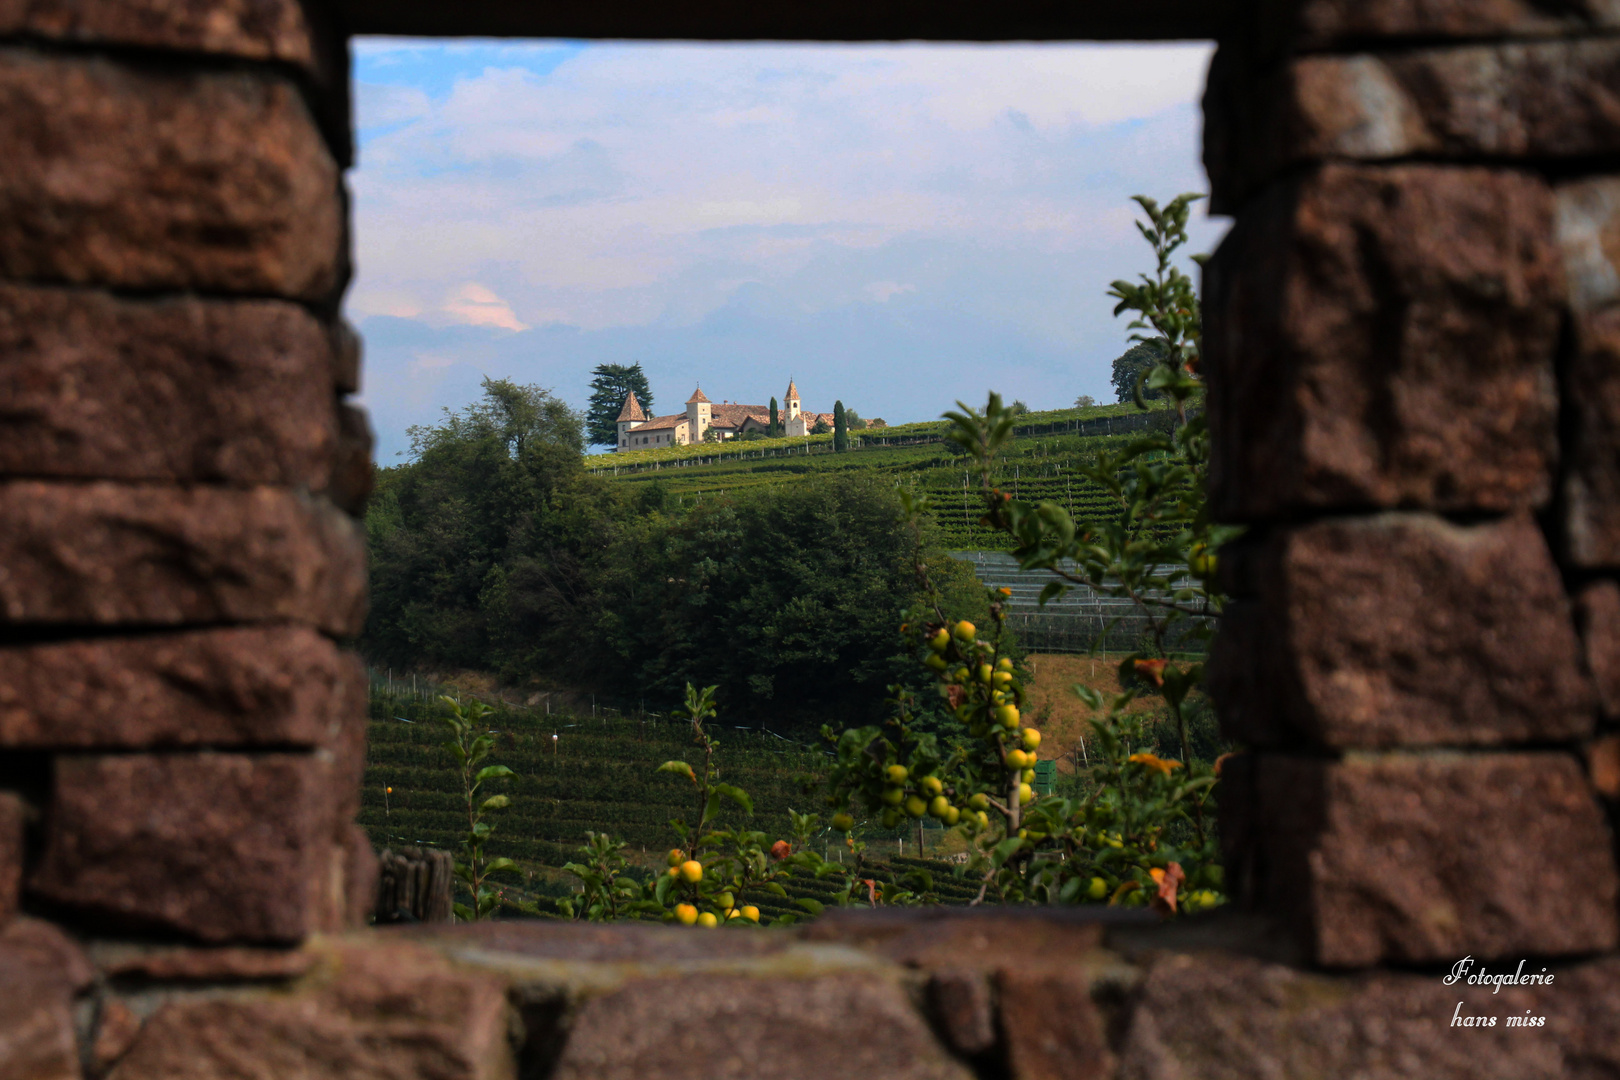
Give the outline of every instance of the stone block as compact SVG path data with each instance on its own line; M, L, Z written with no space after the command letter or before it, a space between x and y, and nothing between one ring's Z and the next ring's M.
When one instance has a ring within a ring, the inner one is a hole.
M338 446L339 420L331 392L332 344L329 333L302 306L274 301L212 301L188 297L153 301L115 297L102 291L0 284L0 474L58 477L327 488Z
M332 767L321 755L286 753L252 755L205 752L116 756L66 756L57 758L41 863L27 885L35 899L68 908L93 921L117 927L175 932L208 942L296 942L323 926L320 890L330 869L334 807Z
M24 872L25 838L25 806L20 797L13 793L0 791L0 929L10 923L18 909Z
M216 628L122 637L95 637L35 645L0 647L0 747L39 749L138 749L172 747L327 747L345 754L345 774L360 782L354 757L362 757L367 685L357 660L311 629L293 626Z
M1114 1057L1109 1048L1102 1021L1094 1004L1083 972L1033 974L1017 969L1004 969L997 976L999 1012L1007 1052L1008 1074L1013 1080L1106 1080L1114 1076Z
M339 434L330 492L333 503L357 517L362 517L374 484L373 448L374 439L364 410L345 404L339 407Z
M302 6L297 0L104 0L0 0L0 35L30 37L85 44L113 44L281 62L307 68L313 66L315 55L311 31Z
M1620 720L1620 586L1610 579L1589 584L1578 594L1576 604L1587 664L1605 717L1611 721Z
M339 394L357 394L361 386L363 349L362 340L358 332L343 319L337 319L330 325L331 351L333 358L333 386Z
M1552 490L1557 402L1553 364L1565 281L1553 236L1553 194L1540 178L1506 170L1412 166L1330 165L1270 188L1241 218L1206 269L1205 372L1209 380L1212 509L1220 520L1253 522L1335 510L1408 507L1454 512L1505 512L1542 505Z
M90 958L102 975L114 980L213 984L294 980L310 973L321 959L311 948L267 948L240 946L204 947L147 944L123 941L97 941L90 944Z
M1296 48L1317 49L1380 38L1429 40L1445 38L1489 38L1555 36L1620 27L1620 4L1612 0L1571 0L1548 3L1543 0L1283 0L1279 3L1257 5L1258 13L1277 22L1290 33Z
M0 1076L22 1080L80 1080L81 1073L71 994L48 973L11 958L0 949Z
M218 622L289 622L310 625L335 636L358 635L364 620L366 578L364 539L353 521L326 502L279 489L186 488L105 483L74 484L16 480L0 483L0 620L13 624L127 625L164 626Z
M1252 765L1252 784L1233 788L1228 797L1254 801L1232 817L1249 822L1249 845L1227 873L1247 886L1246 898L1295 926L1315 962L1330 967L1365 967L1383 962L1448 964L1469 955L1480 962L1601 952L1617 943L1616 900L1620 893L1608 827L1578 761L1559 753L1435 754L1420 756L1352 756L1338 762L1262 755Z
M1574 966L1527 962L1523 974L1553 974L1552 985L1505 986L1493 994L1493 986L1444 985L1441 974L1378 973L1364 976L1324 975L1227 952L1163 953L1151 963L1128 1022L1121 1053L1120 1080L1235 1080L1240 1077L1424 1077L1430 1080L1562 1080L1567 1077L1603 1075L1620 1067L1620 1001L1613 989L1620 970L1612 958ZM1495 1026L1451 1026L1466 1017L1493 1017ZM1507 1027L1509 1018L1544 1017L1543 1026ZM1489 973L1514 974L1518 963L1489 966Z
M1593 695L1582 668L1571 604L1541 532L1529 518L1519 517L1461 526L1430 515L1391 513L1364 518L1342 518L1286 529L1243 543L1232 561L1242 571L1230 582L1253 592L1229 606L1210 664L1210 689L1229 737L1261 747L1307 746L1337 750L1555 742L1580 738L1593 730Z
M1234 212L1268 181L1303 164L1332 160L1584 160L1620 151L1620 98L1613 89L1620 81L1620 40L1600 38L1411 49L1375 54L1303 56L1257 75L1239 63L1218 63L1212 71L1211 102L1205 149L1216 212Z
M431 952L404 944L351 942L329 948L320 968L290 992L237 992L227 995L191 995L165 1003L148 1019L107 1080L201 1080L222 1077L298 1077L302 1080L427 1077L437 1080L512 1080L514 1062L508 1040L509 1011L502 979L461 970Z
M553 1073L554 1080L629 1080L655 1076L667 1080L798 1080L811 1075L865 1076L879 1074L891 1080L968 1080L973 1074L936 1042L899 983L870 975L841 974L799 979L707 975L638 981L580 1004Z
M26 280L106 285L133 290L180 290L277 296L320 302L333 298L347 277L345 223L338 167L295 84L275 73L215 70L181 71L127 67L108 60L73 58L13 48L0 50L0 149L10 164L0 177L0 275Z
M967 969L950 969L932 973L927 986L928 1003L936 1024L949 1046L959 1054L971 1057L985 1053L996 1046L998 1039L996 1020L989 979L984 973Z
M1574 354L1565 375L1571 437L1563 483L1564 542L1566 558L1582 568L1620 568L1620 308L1612 308L1578 319Z

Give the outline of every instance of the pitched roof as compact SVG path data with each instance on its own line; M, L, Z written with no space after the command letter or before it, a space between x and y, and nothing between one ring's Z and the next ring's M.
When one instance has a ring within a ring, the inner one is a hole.
M646 415L632 390L627 397L620 413L617 418L617 422L640 422L647 419Z
M709 403L709 399L705 396L699 387L688 400L687 403Z
M672 430L679 426L684 425L688 422L687 416L683 413L656 418L633 429L636 434L659 430Z
M763 423L768 423L769 409L765 406L725 403L711 406L711 426L726 428L739 428L751 415Z
M790 383L784 400L795 400L799 399L799 393L796 388L794 380L790 378Z

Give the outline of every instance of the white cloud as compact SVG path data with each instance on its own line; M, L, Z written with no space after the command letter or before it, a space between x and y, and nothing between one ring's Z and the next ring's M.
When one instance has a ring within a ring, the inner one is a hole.
M458 322L474 326L490 326L515 331L528 330L528 325L518 320L510 305L485 286L477 283L467 283L455 291L443 306L442 310Z

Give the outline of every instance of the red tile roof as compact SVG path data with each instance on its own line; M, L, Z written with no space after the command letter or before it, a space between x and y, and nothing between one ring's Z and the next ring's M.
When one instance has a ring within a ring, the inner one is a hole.
M704 394L699 387L688 400L687 403L709 403L709 399Z
M647 419L646 415L632 390L627 397L620 413L617 418L617 422L640 422Z

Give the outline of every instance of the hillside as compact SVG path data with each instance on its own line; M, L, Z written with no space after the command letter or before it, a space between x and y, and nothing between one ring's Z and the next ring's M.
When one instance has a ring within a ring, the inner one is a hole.
M943 440L943 420L852 434L853 448L845 454L831 454L830 436L713 444L598 456L588 460L587 468L627 486L656 485L679 504L758 486L788 483L805 474L852 469L873 470L933 495L943 546L952 550L1005 550L1007 537L977 525L982 509L975 492L976 480ZM1116 510L1104 490L1073 474L1101 448L1161 421L1159 413L1143 413L1130 404L1026 415L1015 430L1017 436L1001 456L995 481L1021 499L1053 500L1067 507L1078 520L1110 517Z
M668 820L693 813L691 783L654 770L664 761L693 754L688 727L657 716L548 717L543 711L498 704L492 720L498 748L490 761L511 767L518 775L490 786L511 796L511 806L490 816L496 828L488 847L489 855L513 858L523 867L523 885L508 890L515 901L549 910L547 899L571 892L573 880L557 869L575 856L587 830L611 833L629 842L627 853L642 875L663 868L663 853L675 842ZM368 759L360 820L376 846L416 844L454 850L467 825L452 756L439 745L448 737L430 698L373 688ZM825 758L821 750L763 733L720 726L722 779L747 790L756 802L751 827L787 836L787 810L817 808L818 796L803 792L804 778L819 778ZM915 828L896 833L878 828L863 835L878 863L865 873L885 880L916 866L930 866L937 892L948 902L965 902L976 890L950 877L947 866L916 862ZM790 893L830 903L833 890L827 882L802 881ZM826 829L818 839L826 857L838 859L842 837ZM749 896L767 915L795 909L772 896Z

